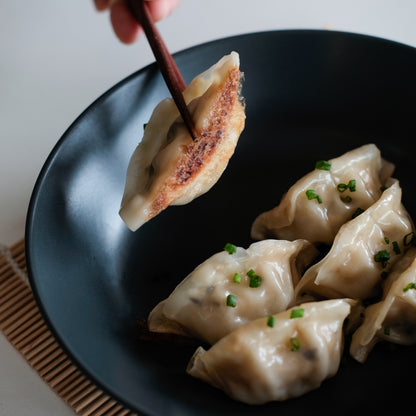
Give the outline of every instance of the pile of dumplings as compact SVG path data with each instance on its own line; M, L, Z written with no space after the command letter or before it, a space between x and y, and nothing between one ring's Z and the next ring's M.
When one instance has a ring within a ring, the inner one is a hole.
M181 282L168 297L155 306L148 318L149 331L178 334L196 338L210 345L209 350L199 347L191 358L187 368L188 373L222 390L232 398L250 404L260 404L297 397L319 387L323 381L337 373L345 344L344 339L347 333L351 338L349 353L362 364L379 340L408 345L416 343L416 241L414 225L401 200L402 191L398 180L393 178L394 165L383 159L375 144L367 144L328 161L318 161L314 170L296 182L282 198L278 206L259 215L252 224L251 235L255 242L246 249L231 244L202 263ZM318 260L318 256L323 245L329 249Z

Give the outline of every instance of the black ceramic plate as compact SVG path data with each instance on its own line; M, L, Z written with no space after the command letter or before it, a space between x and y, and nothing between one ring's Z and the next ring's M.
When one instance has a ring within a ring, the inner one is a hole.
M365 143L377 143L384 157L397 164L396 175L402 184L404 204L412 216L416 213L414 162L416 129L415 116L416 90L416 50L411 47L372 37L328 31L278 31L245 35L215 41L176 54L176 61L187 82L234 49L239 52L246 79L244 90L247 106L246 128L226 171L212 190L186 206L170 208L132 234L117 216L128 162L153 108L168 92L155 66L151 65L127 78L102 96L78 118L59 141L47 160L36 184L29 208L26 235L29 275L37 300L53 332L74 361L105 390L137 412L153 415L257 415L342 414L367 410L405 410L414 386L404 380L415 375L414 349L379 344L363 366L346 357L337 375L323 383L322 387L300 398L258 407L247 406L231 400L221 392L187 375L184 370L194 347L140 341L137 337L136 322L147 315L153 306L169 294L176 284L200 263L229 242L246 247L250 244L250 226L257 214L274 206L293 182L312 169L316 160L332 158Z

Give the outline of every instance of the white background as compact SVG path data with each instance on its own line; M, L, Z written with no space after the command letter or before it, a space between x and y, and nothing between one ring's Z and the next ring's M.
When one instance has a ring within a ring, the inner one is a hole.
M134 45L124 46L113 36L107 13L96 13L91 0L73 0L69 1L43 0L19 2L12 0L1 0L0 9L0 242L9 245L23 237L26 212L31 192L42 165L55 143L78 115L93 101L114 84L154 60L149 47L144 38ZM231 35L266 30L295 28L330 29L363 33L390 39L416 46L416 0L259 0L182 0L181 5L171 16L158 24L159 29L172 53L196 44ZM75 414L49 389L0 333L0 416L26 416L71 415Z

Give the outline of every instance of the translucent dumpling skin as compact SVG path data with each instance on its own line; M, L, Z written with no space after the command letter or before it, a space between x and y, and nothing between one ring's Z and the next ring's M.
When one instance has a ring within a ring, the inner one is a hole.
M402 190L397 180L392 180L392 185L384 191L379 200L362 213L341 227L328 254L320 261L307 270L296 288L296 294L298 301L302 301L302 297L307 293L329 298L346 297L363 300L377 295L384 276L401 257L408 247L403 244L403 240L406 235L414 231L413 222L401 202Z
M230 254L226 251L215 254L200 265L178 285L168 298L159 303L149 315L148 326L150 331L186 335L201 339L209 343L213 343L239 326L256 318L286 310L294 301L294 286L298 281L303 270L317 254L315 247L305 240L287 241L265 240L252 244L247 250L237 246L236 253Z
M382 300L367 307L364 312L364 320L362 324L353 335L350 348L350 353L357 361L365 362L369 354L377 342L382 340L394 343L406 345L416 345L416 248L412 247L405 255L395 266L387 279Z
M165 99L156 107L144 131L144 136L131 157L127 172L126 183L119 214L128 227L134 231L170 205L180 205L188 203L211 188L218 180L232 156L245 123L245 105L240 95L243 76L239 69L239 56L235 51L223 58L215 65L195 78L184 91L184 98L193 119L197 135L194 141L186 128L172 99Z
M254 239L259 240L266 238L278 238L290 240L300 238L306 239L312 242L331 244L340 227L351 218L357 208L366 209L376 201L381 195L381 188L394 171L394 165L386 161L381 157L379 149L373 144L368 144L348 152L341 156L330 160L330 169L316 169L296 182L283 197L279 205L273 209L259 215L252 224L251 234ZM314 191L316 198L308 199L307 192Z
M271 401L280 401L299 396L319 387L324 380L334 375L338 371L343 345L343 334L342 329L344 320L349 314L354 302L348 299L331 300L305 303L296 307L296 317L292 317L293 309L274 315L272 326L269 317L263 317L242 326L220 340L207 351L200 347L191 359L187 369L188 373L222 390L234 399L251 404L261 404Z

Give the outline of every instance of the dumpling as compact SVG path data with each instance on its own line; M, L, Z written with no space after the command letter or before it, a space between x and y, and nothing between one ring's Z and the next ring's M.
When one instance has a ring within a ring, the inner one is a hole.
M416 249L412 247L395 266L387 279L383 299L379 302L371 305L366 308L364 312L364 320L362 324L353 335L350 348L350 353L358 362L365 362L369 354L377 342L383 340L399 344L408 345L416 345Z
M260 318L240 327L220 340L207 351L200 347L195 352L188 365L187 372L191 375L204 381L222 390L234 399L250 404L261 404L271 401L280 401L299 396L319 387L324 380L337 373L343 348L343 323L355 302L347 298L315 302L309 302L272 316Z
M327 162L321 161L317 168L296 182L283 197L279 205L273 209L259 215L255 220L252 226L251 233L253 239L277 238L291 240L301 238L320 243L331 244L339 228L353 216L357 209L366 209L378 199L382 192L381 188L394 171L394 165L382 159L378 148L373 144L368 144L355 149Z
M225 169L234 151L245 124L245 108L241 93L243 77L239 69L239 56L235 51L221 59L218 63L195 78L184 91L184 98L195 124L197 136L194 142L186 128L175 104L171 98L164 99L155 109L145 129L143 138L131 157L128 168L124 193L119 214L128 227L134 231L170 205L181 205L186 204L207 191L215 184Z
M168 298L159 303L151 312L148 318L148 327L150 331L186 335L200 339L212 344L237 327L256 318L279 312L294 304L294 285L298 282L301 273L317 254L316 248L305 240L297 240L293 242L276 240L265 240L253 244L246 250L238 246L233 254L223 251L215 254L200 265L178 285Z
M393 184L385 190L379 200L365 211L341 227L328 254L320 261L307 270L295 289L298 302L302 302L305 294L312 294L328 298L346 297L363 300L375 296L380 290L380 286L383 279L393 265L403 254L407 248L403 243L403 237L414 231L412 221L401 202L401 189L397 180L392 180Z

